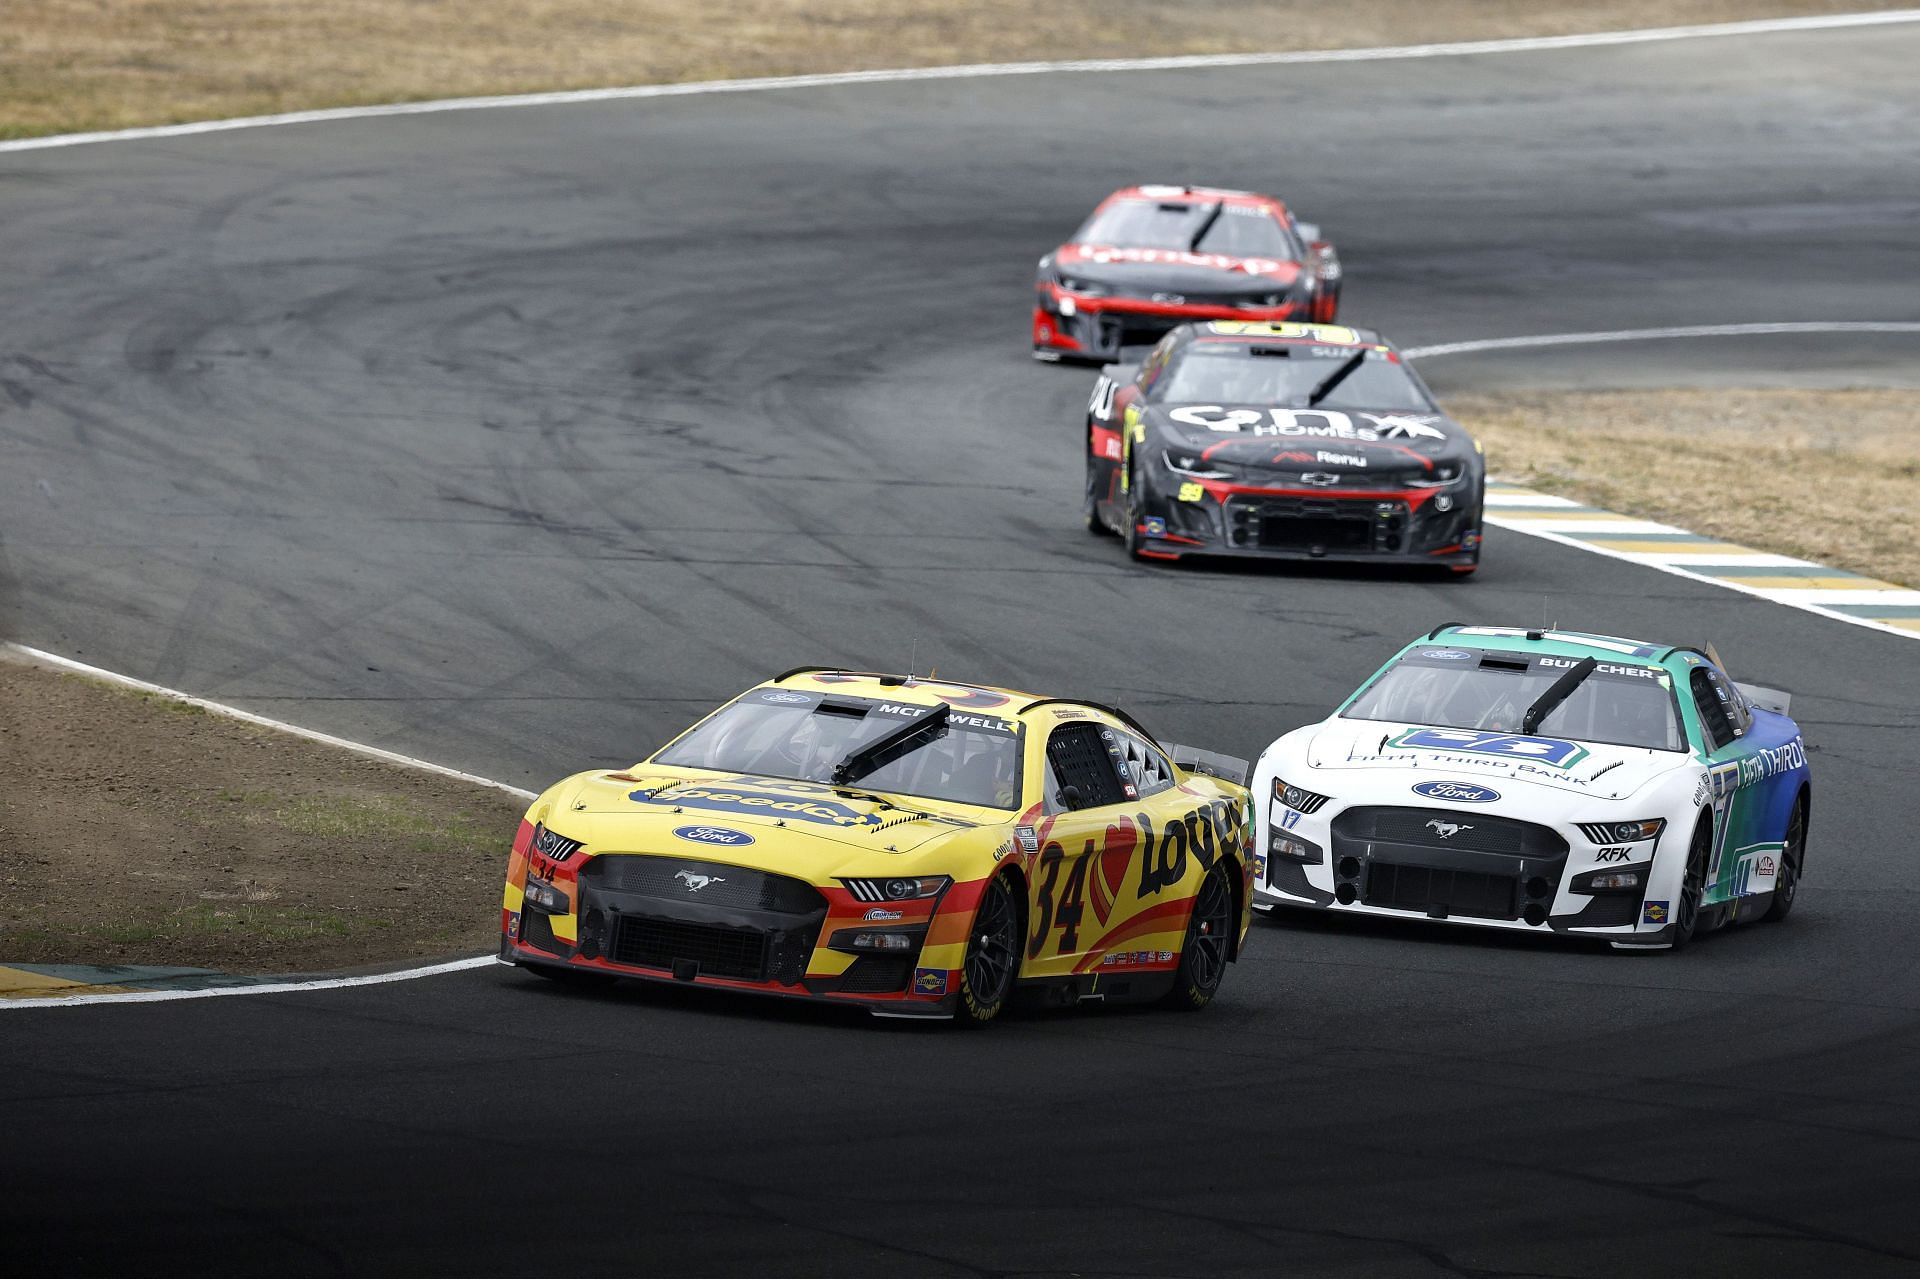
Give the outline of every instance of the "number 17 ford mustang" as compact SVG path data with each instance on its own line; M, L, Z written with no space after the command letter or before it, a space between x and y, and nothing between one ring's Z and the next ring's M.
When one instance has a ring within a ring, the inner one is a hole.
M1747 917L1786 917L1805 869L1811 790L1805 750L1783 693L1733 684L1709 652L1585 634L1446 625L1404 649L1328 719L1282 736L1260 757L1253 775L1260 867L1256 907L1306 907L1591 937L1624 949L1675 948L1700 932Z
M739 696L645 761L623 770L582 772L551 787L531 804L512 847L501 917L501 958L545 976L593 982L626 976L841 1002L883 1015L991 1020L1016 993L1058 1003L1160 999L1184 1009L1207 1005L1239 948L1250 916L1251 854L1243 762L1157 746L1136 722L1111 707L908 677L800 668Z

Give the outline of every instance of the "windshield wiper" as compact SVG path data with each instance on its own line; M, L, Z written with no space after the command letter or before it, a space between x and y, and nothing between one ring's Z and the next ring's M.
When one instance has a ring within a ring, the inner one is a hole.
M1212 228L1219 217L1224 206L1223 204L1215 204L1211 208L1192 237L1189 244L1189 251L1197 251L1200 243Z
M1367 351L1363 349L1350 357L1316 386L1306 400L1306 407L1313 407L1329 395L1350 375L1359 367L1366 357Z
M905 753L903 748L923 734L944 726L951 709L949 704L942 702L930 709L927 713L898 725L851 752L836 765L831 774L832 785L843 786L873 771L896 755Z
M1584 657L1568 669L1526 710L1522 722L1522 732L1528 735L1535 734L1544 718L1560 705L1597 666L1596 658Z

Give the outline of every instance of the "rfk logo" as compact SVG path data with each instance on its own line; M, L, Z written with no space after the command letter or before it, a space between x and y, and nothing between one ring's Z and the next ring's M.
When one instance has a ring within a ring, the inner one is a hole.
M690 892L696 892L713 883L726 882L725 878L696 873L683 869L675 873L675 878L682 880Z
M1426 826L1436 831L1442 839L1449 839L1460 831L1473 829L1472 825L1467 825L1437 820L1426 822Z

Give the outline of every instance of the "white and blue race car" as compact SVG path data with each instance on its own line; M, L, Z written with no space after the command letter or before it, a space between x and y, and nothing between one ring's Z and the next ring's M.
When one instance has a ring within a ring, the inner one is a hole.
M1804 870L1812 791L1803 741L1782 693L1731 682L1710 651L1568 632L1454 625L1441 627L1403 649L1328 718L1280 737L1261 755L1252 772L1258 858L1255 909L1300 907L1591 937L1624 949L1678 948L1698 933L1752 917L1783 918L1791 908Z

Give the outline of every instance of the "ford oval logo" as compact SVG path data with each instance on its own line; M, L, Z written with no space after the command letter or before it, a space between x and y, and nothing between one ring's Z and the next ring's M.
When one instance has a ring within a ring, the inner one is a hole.
M730 847L750 845L755 842L754 836L732 829L713 826L691 825L677 828L672 833L677 837L697 843Z
M1500 799L1500 794L1492 789L1474 784L1449 781L1436 781L1417 784L1412 787L1413 792L1427 798L1452 802L1473 803L1490 803Z
M1458 649L1430 649L1421 649L1418 655L1423 658L1437 660L1456 661L1471 660L1474 654Z
M766 703L788 705L809 703L812 699L803 693L780 691L770 691L762 694L760 700Z

